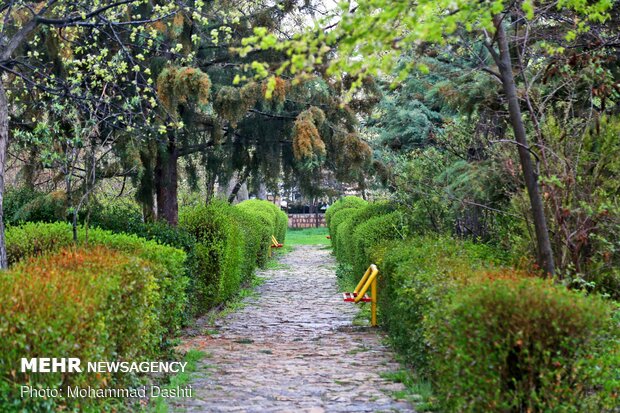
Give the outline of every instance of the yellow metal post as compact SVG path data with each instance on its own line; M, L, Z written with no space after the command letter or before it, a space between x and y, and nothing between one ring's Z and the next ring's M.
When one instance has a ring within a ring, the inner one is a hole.
M372 266L370 266L366 271L361 279L358 283L354 290L354 293L358 293L360 289L365 283L367 279L370 275L372 271Z
M377 281L376 277L375 277L372 282L371 287L371 326L377 326Z
M364 276L356 288L358 290L359 286L363 283L363 287L359 291L356 291L357 294L354 302L357 303L363 298L369 288L371 288L371 325L376 327L377 323L377 283L378 269L373 263L368 269L364 275Z

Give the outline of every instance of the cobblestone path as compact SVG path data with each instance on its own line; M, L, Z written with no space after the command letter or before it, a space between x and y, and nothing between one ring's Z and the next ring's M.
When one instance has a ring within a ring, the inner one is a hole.
M402 390L402 385L382 378L380 373L398 370L389 350L382 344L380 335L369 327L353 327L352 321L358 309L353 304L343 302L336 285L335 264L329 251L318 246L300 246L280 259L281 268L259 272L265 281L258 289L256 297L249 298L245 307L219 321L217 326L199 325L199 332L214 329L218 332L187 338L184 346L201 350L209 354L199 363L198 376L191 382L195 397L181 400L173 405L174 411L211 412L413 412L411 405L405 401L395 399L394 391ZM304 292L309 292L309 298L304 298Z

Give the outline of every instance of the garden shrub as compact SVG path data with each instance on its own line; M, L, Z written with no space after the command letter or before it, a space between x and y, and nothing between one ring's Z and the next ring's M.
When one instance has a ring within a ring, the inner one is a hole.
M30 385L36 388L56 388L68 386L81 386L106 387L128 383L131 375L50 373L44 374L20 373L19 368L21 358L44 357L76 357L81 359L83 367L88 361L113 360L148 361L158 356L158 344L161 327L157 309L160 293L156 280L162 267L143 259L102 247L85 249L67 249L22 261L7 271L0 272L0 411L101 411L106 399L88 398L21 398L20 391L21 385Z
M94 227L112 231L116 233L123 233L134 234L149 240L154 240L161 244L167 245L184 250L188 255L188 261L196 241L191 234L177 227L172 226L164 221L143 222L142 213L138 205L134 202L117 201L115 202L108 202L91 209L89 216L88 225Z
M270 227L272 235L274 235L279 242L284 244L288 223L288 215L274 204L268 201L255 199L243 201L236 206L246 212L258 217L264 224Z
M337 248L338 254L337 258L342 262L352 265L354 264L356 243L354 241L353 233L357 227L373 217L387 214L395 210L394 206L386 202L374 202L353 210L345 221L339 224L336 232Z
M405 240L394 240L377 246L371 251L369 260L375 261L380 271L379 282L379 318L389 333L390 340L396 349L403 354L405 361L415 367L416 371L423 376L428 374L429 363L427 334L423 320L437 308L442 308L450 292L457 286L459 281L474 277L477 271L494 271L493 263L497 261L491 248L482 245L459 241L446 237L425 237Z
M66 220L67 216L66 193L59 191L47 193L24 187L11 189L6 192L3 207L4 217L6 225L13 225L25 222L32 222L36 221L47 222L54 222Z
M620 310L614 313L616 319L612 322L610 305L595 297L589 297L536 278L534 274L503 266L513 261L510 255L486 245L443 237L411 237L400 211L382 210L379 206L338 209L330 216L330 231L335 234L335 253L346 273L358 278L371 262L379 266L379 317L395 348L420 376L432 381L442 408L447 412L510 412L533 411L568 412L611 411L617 404L620 373L617 368L620 362Z
M367 205L367 201L355 196L347 196L342 198L341 198L328 207L325 213L325 217L327 226L331 228L331 219L335 213L342 209L351 208L358 208Z
M36 198L43 195L43 193L33 188L24 186L20 187L7 187L4 194L3 203L3 216L5 225L13 225L18 223L16 219L17 212L25 205L29 203Z
M288 227L288 216L285 212L278 208L276 215L276 238L279 242L283 244L285 243L286 235Z
M356 210L352 208L346 208L335 212L330 219L330 223L329 230L332 248L333 252L336 257L339 257L338 231L341 225L351 218L351 213Z
M135 255L158 266L157 282L161 297L158 303L158 311L161 322L167 331L162 337L162 345L166 344L165 340L168 336L176 334L184 323L187 300L186 290L188 283L185 266L186 254L181 250L149 241L134 235L124 234L116 234L112 232L94 228L87 229L78 227L78 245L103 246L118 251ZM10 265L27 258L73 245L72 228L69 223L27 223L20 226L8 228L6 234L7 257Z
M94 203L90 206L88 211L80 217L84 223L88 218L88 226L97 227L115 232L121 232L139 234L143 229L143 217L141 208L136 202L119 198L118 200L107 200L103 202Z
M187 231L198 240L195 247L196 265L193 271L192 287L195 298L195 310L199 313L203 312L209 308L226 300L239 290L242 280L244 241L240 227L233 217L233 207L224 201L213 200L209 204L183 209L179 217L179 227Z
M377 245L392 239L403 238L402 227L402 219L399 212L395 211L387 214L375 216L369 219L355 228L346 247L351 248L352 254L352 259L351 263L355 272L363 274L367 267L372 263L370 259L371 250Z
M271 230L256 216L244 210L235 207L230 209L232 216L239 226L243 235L244 244L243 268L242 272L245 279L249 279L257 266L263 267L267 261L269 253L269 248L271 244Z
M549 412L596 412L613 411L618 405L620 374L617 369L620 358L620 338L617 325L612 324L610 305L598 297L585 295L559 287L546 280L531 278L527 279L505 279L476 282L454 292L451 303L425 322L432 333L430 339L433 356L432 370L438 398L447 412L508 412L542 411Z

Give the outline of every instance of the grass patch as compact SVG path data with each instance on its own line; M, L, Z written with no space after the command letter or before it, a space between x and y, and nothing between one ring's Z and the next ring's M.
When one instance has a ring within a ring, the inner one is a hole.
M291 269L290 265L282 263L275 259L271 259L266 263L265 268L267 270L287 270Z
M330 240L326 238L329 233L327 228L322 227L320 228L289 229L286 236L286 244L293 246L296 245L319 245L330 246Z
M392 392L392 397L397 399L406 400L413 404L416 410L421 413L426 412L435 412L437 408L433 397L431 384L416 377L413 372L407 369L402 369L394 372L386 372L380 373L381 377L392 382L401 383L405 386L404 390Z
M187 364L184 371L171 376L167 385L162 388L173 389L177 387L181 387L187 385L190 381L194 372L196 372L198 363L205 355L205 353L191 349L184 355L183 359ZM150 400L150 407L147 411L154 413L167 413L169 410L169 405L166 398L158 397Z

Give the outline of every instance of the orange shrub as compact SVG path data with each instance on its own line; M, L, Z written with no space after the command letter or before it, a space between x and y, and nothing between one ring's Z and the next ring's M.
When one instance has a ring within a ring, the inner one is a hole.
M21 398L19 393L21 385L29 385L40 388L55 388L73 385L103 387L122 382L130 377L81 373L77 374L61 373L32 374L19 372L21 358L49 357L78 357L84 366L88 361L147 360L158 354L160 325L156 307L159 296L155 275L159 268L146 261L101 247L89 249L64 249L59 252L22 261L10 270L0 273L0 399L0 411L24 410L29 411L57 410L63 406L83 409L92 403L100 403L95 399L63 399Z

